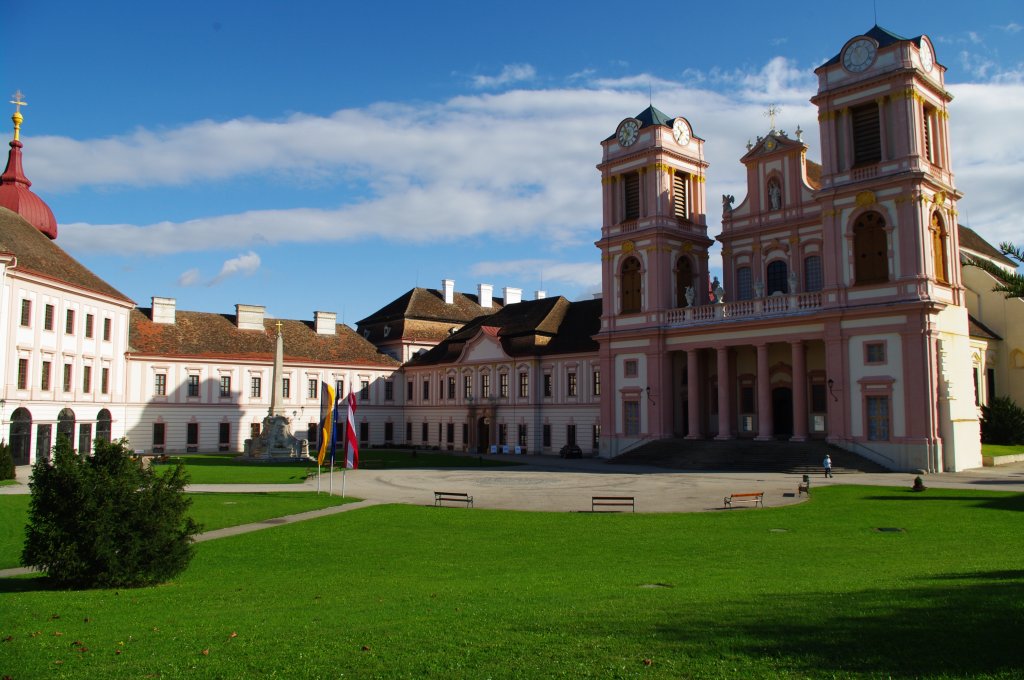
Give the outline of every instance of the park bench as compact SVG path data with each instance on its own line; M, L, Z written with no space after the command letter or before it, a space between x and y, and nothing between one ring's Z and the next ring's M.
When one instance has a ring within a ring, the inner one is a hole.
M466 493L456 492L435 491L434 494L435 497L434 506L440 506L445 502L456 502L465 503L467 507L473 507L473 497Z
M598 511L598 508L609 507L630 507L635 514L635 497L629 496L594 496L592 499L592 512Z
M731 508L734 503L751 503L763 507L763 500L764 492L753 492L749 493L734 493L724 498L724 506Z

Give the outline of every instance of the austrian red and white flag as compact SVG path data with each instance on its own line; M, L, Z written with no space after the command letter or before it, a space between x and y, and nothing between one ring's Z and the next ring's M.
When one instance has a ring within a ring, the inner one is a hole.
M347 420L345 432L345 448L346 454L345 467L348 469L358 469L358 438L355 424L356 396L354 392L350 392L348 397Z

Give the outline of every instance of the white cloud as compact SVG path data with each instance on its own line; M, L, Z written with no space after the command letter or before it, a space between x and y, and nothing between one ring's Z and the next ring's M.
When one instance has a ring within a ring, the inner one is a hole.
M575 288L595 288L600 291L601 281L600 263L596 262L574 263L542 259L526 259L528 260L487 261L476 263L470 269L471 274L478 277L521 277L526 276L529 280L541 282L545 285L559 283Z
M528 64L512 64L504 66L499 75L495 76L491 76L477 75L472 78L472 82L475 87L479 89L491 89L505 86L520 82L533 80L536 76L536 72L533 66Z
M229 277L239 274L250 276L259 269L261 262L261 257L256 253L251 251L228 260L224 262L220 272L208 285L212 286L217 284Z
M1011 22L1005 25L996 27L1007 33L1014 34L1019 32L1024 29L1021 25L1011 21Z
M181 274L178 279L178 285L184 287L190 287L198 284L200 280L200 273L198 269L193 268L186 271Z

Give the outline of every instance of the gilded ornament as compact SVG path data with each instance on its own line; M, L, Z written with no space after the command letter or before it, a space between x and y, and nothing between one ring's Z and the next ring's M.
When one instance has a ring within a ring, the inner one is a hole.
M857 206L862 208L876 204L876 197L873 191L867 190L857 193L855 201Z

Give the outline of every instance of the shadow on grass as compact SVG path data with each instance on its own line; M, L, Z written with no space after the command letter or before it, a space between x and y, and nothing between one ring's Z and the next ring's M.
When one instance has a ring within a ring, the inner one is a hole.
M922 587L765 598L754 602L734 602L706 615L707 620L692 620L662 627L655 634L667 639L679 653L744 657L773 669L816 677L846 674L897 677L976 677L980 675L1015 678L1024 664L1024 645L1020 644L1024 571L953 574L933 578L950 581L948 589L934 584Z
M929 495L927 491L923 492L915 492L908 490L899 495L877 495L865 496L863 500L880 501L925 502L953 502L966 503L981 508L1020 512L1024 512L1024 494L1017 494L996 498L989 498L976 496L942 495Z

